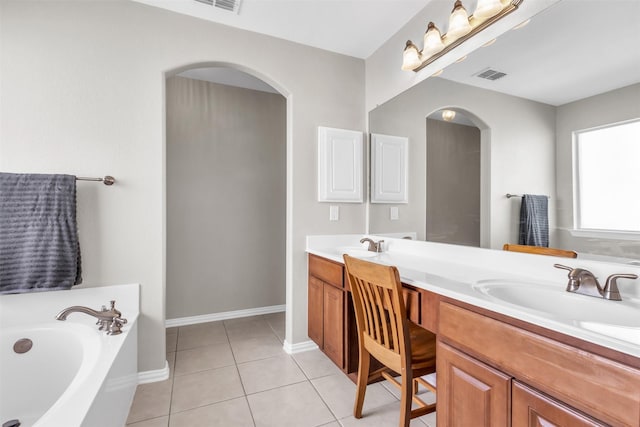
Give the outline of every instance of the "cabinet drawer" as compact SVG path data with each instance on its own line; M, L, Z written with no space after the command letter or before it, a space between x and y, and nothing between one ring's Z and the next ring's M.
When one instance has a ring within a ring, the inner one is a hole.
M581 414L570 408L514 380L512 387L512 427L562 426L581 427L604 427L605 425L594 420L585 415Z
M439 308L439 338L449 342L504 372L581 411L609 424L636 426L640 424L640 371L631 367L530 332L491 318L442 301Z
M325 282L337 287L342 288L343 286L343 267L342 265L326 259L310 254L308 260L309 275L315 276Z

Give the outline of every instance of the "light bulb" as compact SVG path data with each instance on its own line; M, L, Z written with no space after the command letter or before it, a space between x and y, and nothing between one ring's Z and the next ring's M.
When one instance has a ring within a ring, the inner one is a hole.
M454 39L461 37L467 34L472 30L466 9L463 6L461 0L456 0L449 21L449 27L447 33L447 37Z
M473 14L474 18L486 19L494 16L500 12L503 8L503 5L500 0L478 0L477 6Z
M441 34L439 30L433 22L429 22L427 29L424 36L424 46L422 54L424 59L425 58L429 57L443 50L445 46L441 38Z
M443 110L442 113L442 117L444 121L450 122L455 118L456 112L452 110Z
M420 66L422 62L417 48L409 39L406 43L406 46L403 53L403 61L401 69L407 71L411 71Z

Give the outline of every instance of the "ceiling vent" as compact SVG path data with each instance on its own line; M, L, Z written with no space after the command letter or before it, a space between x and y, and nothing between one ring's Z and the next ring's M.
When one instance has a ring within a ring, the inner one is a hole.
M475 74L474 75L480 78L493 81L500 79L506 76L507 74L503 72L497 71L490 68L487 68Z
M195 1L209 5L220 9L238 14L241 0L195 0Z

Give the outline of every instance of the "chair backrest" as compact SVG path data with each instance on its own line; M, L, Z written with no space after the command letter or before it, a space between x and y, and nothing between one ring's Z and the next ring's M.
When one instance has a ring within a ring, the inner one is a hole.
M503 250L508 251L512 251L528 253L544 255L563 257L570 258L577 258L577 254L575 251L552 248L535 246L522 245L508 244L504 244Z
M406 317L406 311L402 294L402 286L398 271L395 267L381 265L344 255L345 265L351 287L358 331L358 335L360 346L366 348L368 352L386 366L399 373L410 364L409 332Z

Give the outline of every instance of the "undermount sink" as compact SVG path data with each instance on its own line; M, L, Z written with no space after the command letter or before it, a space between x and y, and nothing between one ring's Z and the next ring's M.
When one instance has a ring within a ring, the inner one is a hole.
M640 328L640 303L636 300L627 298L622 301L613 301L567 292L563 284L554 286L505 280L487 280L478 282L474 286L475 290L493 299L522 308L548 314L558 318L575 321L579 324L597 324L621 327Z
M342 247L338 248L338 252L342 255L342 254L346 254L354 257L363 258L368 258L377 256L380 253L369 251L360 247Z

